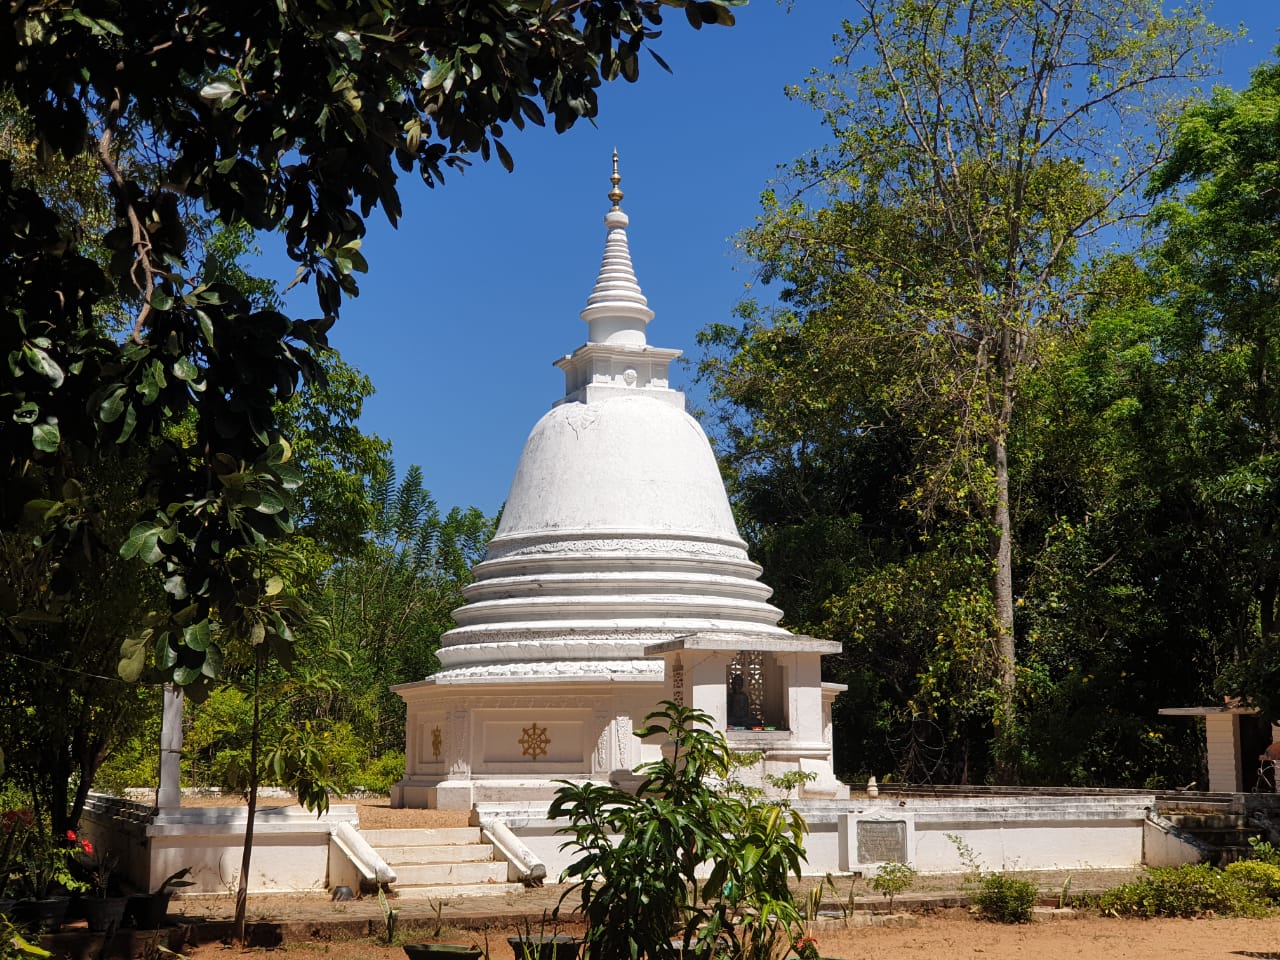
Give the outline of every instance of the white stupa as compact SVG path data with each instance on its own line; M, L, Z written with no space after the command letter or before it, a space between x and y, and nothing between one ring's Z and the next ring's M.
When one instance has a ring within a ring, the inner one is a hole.
M630 257L615 153L604 256L596 284L580 316L588 325L587 343L555 363L566 373L566 393L536 424L526 442L497 532L465 593L468 603L453 613L457 626L442 637L439 674L394 688L407 703L406 774L393 791L393 805L467 810L477 803L550 799L560 779L629 782L634 766L657 755L662 744L642 744L631 732L664 698L704 709L740 748L764 753L756 777L800 769L816 774L802 794L817 797L847 797L831 770L831 700L844 687L820 682L819 656L840 651L839 643L792 635L785 629L736 528L714 455L700 425L684 411L684 396L669 387L668 367L681 351L649 346L645 331L653 315L637 281Z

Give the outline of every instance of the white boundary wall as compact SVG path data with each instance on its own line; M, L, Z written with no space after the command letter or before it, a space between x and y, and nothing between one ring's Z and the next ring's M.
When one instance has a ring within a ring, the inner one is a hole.
M899 859L924 873L959 873L970 868L948 835L957 836L972 852L978 866L986 870L1048 870L1131 867L1144 863L1144 838L1149 813L1155 809L1154 795L1136 795L1119 797L898 799L833 802L798 801L794 805L808 823L806 875L860 872L872 875L888 859ZM555 880L572 860L572 852L559 850L565 838L555 832L564 822L547 821L543 804L479 804L475 816L502 820L547 867L548 879ZM885 839L895 832L898 844L891 857ZM1160 856L1165 863L1180 852L1163 847ZM876 851L883 859L860 859L860 838L863 856Z
M1197 852L1152 826L1155 798L1149 794L1101 797L919 798L842 801L797 801L794 806L808 822L806 874L874 872L886 861L898 858L924 873L961 873L971 867L949 835L959 838L984 870L1052 870L1127 867L1195 861ZM244 807L191 807L154 815L142 805L105 799L91 803L84 820L85 834L110 849L128 851L120 869L139 888L152 889L171 873L190 865L193 885L183 893L223 893L237 880L246 818ZM355 805L337 803L320 819L297 806L263 806L257 814L250 892L321 892L339 884L358 885L360 874L334 835L342 824L359 827ZM546 802L479 804L472 812L473 824L505 824L527 849L529 862L545 864L547 880L555 882L571 861L573 852L560 849L566 838L556 831L566 823L546 820Z

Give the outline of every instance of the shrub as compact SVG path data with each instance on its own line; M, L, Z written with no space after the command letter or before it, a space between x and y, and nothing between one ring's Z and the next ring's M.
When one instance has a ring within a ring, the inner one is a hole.
M1190 864L1177 867L1152 868L1136 880L1104 892L1098 899L1099 910L1116 916L1169 917L1193 918L1211 914L1248 917L1258 916L1267 913L1267 901L1250 883L1206 864Z
M1280 866L1274 863L1255 860L1248 860L1231 863L1227 866L1225 871L1229 879L1251 890L1261 899L1269 901L1273 904L1280 903Z
M1027 880L1011 877L1001 873L988 873L983 875L975 899L980 919L1004 923L1030 923L1038 894L1035 885Z
M378 758L369 759L351 778L353 788L377 794L389 794L392 786L403 778L405 767L405 755L401 752L389 752Z
M800 912L793 901L787 878L800 876L805 824L785 802L768 802L736 788L731 777L742 764L707 714L666 701L635 734L642 738L662 736L668 741L663 758L640 766L643 782L635 794L602 785L563 783L548 813L550 819L568 818L563 847L576 856L561 878L576 883L562 898L578 891L587 925L587 954L598 957L676 960L684 952L670 941L676 932L698 957L722 953L751 960L775 956L781 945L794 943L802 927Z
M1252 852L1251 859L1280 867L1280 850L1268 841L1256 836L1248 839Z
M908 890L913 884L918 874L917 870L904 863L890 861L882 865L870 882L871 888L888 899L891 912L895 896Z

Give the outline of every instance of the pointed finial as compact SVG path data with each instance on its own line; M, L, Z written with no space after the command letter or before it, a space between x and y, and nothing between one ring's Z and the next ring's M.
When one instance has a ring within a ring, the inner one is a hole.
M612 201L612 209L620 209L620 203L624 195L619 186L621 179L618 170L618 153L615 147L612 157L613 167L611 178L612 188L607 196Z

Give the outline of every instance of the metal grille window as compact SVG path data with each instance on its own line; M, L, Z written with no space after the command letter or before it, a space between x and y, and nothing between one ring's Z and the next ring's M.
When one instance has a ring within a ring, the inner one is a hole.
M743 651L737 654L727 668L726 688L727 694L727 724L732 729L787 729L783 707L782 670L768 653Z

